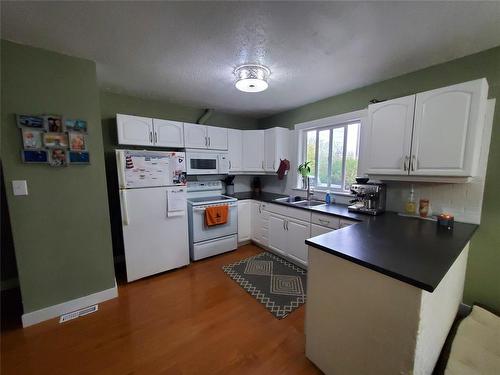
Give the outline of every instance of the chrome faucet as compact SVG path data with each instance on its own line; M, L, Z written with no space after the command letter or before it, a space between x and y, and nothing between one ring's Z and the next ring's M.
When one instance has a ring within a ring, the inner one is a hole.
M311 191L311 177L308 177L307 180L307 184L306 199L307 201L311 201L311 196L315 194L313 193L315 192Z

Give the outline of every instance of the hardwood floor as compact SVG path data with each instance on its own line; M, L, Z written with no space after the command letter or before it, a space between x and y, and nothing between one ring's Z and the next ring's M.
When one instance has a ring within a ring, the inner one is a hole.
M304 305L282 320L277 319L233 281L223 273L220 266L260 253L261 249L253 245L245 245L236 251L195 263L185 268L120 286L119 298L100 304L98 312L60 325L56 319L24 329L17 328L1 332L1 371L2 375L61 374L300 374L318 374L322 373L304 356Z

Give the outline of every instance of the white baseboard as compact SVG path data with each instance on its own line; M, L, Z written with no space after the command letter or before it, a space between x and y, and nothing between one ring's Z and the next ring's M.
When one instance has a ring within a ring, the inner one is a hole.
M115 286L111 288L89 295L38 310L28 313L22 315L22 323L24 328L25 328L43 321L51 319L70 312L115 298L118 296L118 290L115 281Z

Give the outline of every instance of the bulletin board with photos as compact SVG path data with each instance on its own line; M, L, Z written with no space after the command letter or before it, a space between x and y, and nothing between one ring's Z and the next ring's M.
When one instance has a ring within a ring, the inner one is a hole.
M69 165L81 165L90 164L90 160L89 153L87 149L87 121L78 119L66 119L58 115L17 115L17 125L20 129L22 138L22 144L23 148L21 152L22 159L24 163L35 163L46 164L56 167L61 167Z

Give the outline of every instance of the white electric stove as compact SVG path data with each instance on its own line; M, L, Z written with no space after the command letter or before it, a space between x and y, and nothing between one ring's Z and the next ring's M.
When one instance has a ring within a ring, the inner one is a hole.
M208 181L204 182L188 182L187 193L190 258L194 261L237 249L237 229L238 225L237 208L237 199L223 195L222 192L223 187L221 181ZM217 205L227 205L229 213L227 223L211 226L207 226L205 222L205 208Z

